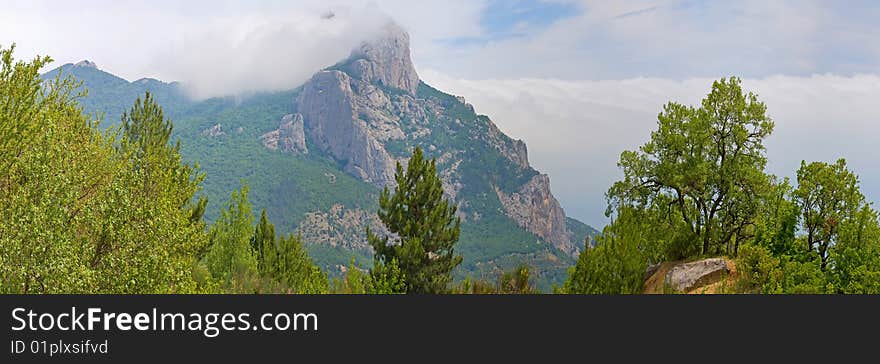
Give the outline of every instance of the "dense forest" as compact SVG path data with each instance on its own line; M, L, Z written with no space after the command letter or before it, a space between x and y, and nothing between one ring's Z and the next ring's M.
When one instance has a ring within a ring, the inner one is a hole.
M343 277L331 279L312 261L299 234L279 235L264 211L256 213L248 198L248 181L230 187L229 196L220 215L209 225L203 217L208 201L200 192L205 173L182 159L179 142L171 140L173 125L153 96L146 92L122 115L120 125L101 130L101 117L84 113L81 100L85 96L78 82L59 73L53 80L42 81L39 71L52 60L41 56L28 63L13 59L14 47L0 51L0 293L537 293L528 265L519 267L490 282L468 278L455 282L451 273L463 260L456 246L461 228L455 205L445 199L436 163L416 147L406 166L397 163L394 189L385 188L378 197L378 215L388 234L364 230L374 253L371 267L359 267L353 259ZM588 241L563 286L555 288L556 293L642 293L647 269L655 263L723 256L736 260L740 277L723 293L880 293L880 227L877 214L859 190L858 178L843 161L802 163L796 183L767 174L763 141L775 128L756 94L743 92L738 78L718 80L698 108L669 102L658 116L658 128L638 151L623 151L619 164L625 176L607 191L609 223L594 244Z

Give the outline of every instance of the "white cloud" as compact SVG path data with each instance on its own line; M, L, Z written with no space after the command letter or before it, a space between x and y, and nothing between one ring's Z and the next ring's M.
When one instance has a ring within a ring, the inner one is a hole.
M699 2L675 0L641 0L619 1L584 0L576 2L581 12L525 36L464 45L449 44L424 59L422 66L439 70L459 78L507 78L618 79L640 77L682 78L709 77L719 74L735 74L748 77L764 77L776 74L807 75L828 72L848 75L875 71L880 63L880 44L876 40L880 30L873 19L880 15L880 6L875 2L847 4L808 0ZM853 13L866 14L856 18Z
M621 151L636 148L647 140L656 126L656 116L667 101L696 104L709 92L713 79L672 80L643 78L608 81L568 81L548 79L470 80L456 79L436 71L424 70L421 76L434 86L465 97L480 113L489 115L499 127L513 137L525 140L529 148L530 160L535 167L551 176L552 189L570 215L596 226L604 225L604 191L621 175L615 164ZM776 129L766 142L769 161L768 170L772 173L793 178L801 160L833 160L843 156L861 177L863 190L871 200L880 202L880 166L876 162L880 154L873 151L880 134L880 110L875 106L880 97L880 78L876 75L859 75L848 77L816 75L808 77L778 76L743 80L744 88L756 93L768 106L768 113L776 121Z
M272 90L296 87L316 71L343 59L359 42L368 38L390 16L412 32L414 53L429 52L432 40L480 34L479 17L485 2L457 0L453 1L415 2L396 0L369 0L335 1L306 0L293 3L273 1L192 1L182 2L161 0L146 2L133 0L77 2L38 1L22 2L0 0L0 45L18 44L17 55L21 59L44 53L58 60L51 67L84 59L93 60L103 69L130 80L146 77L182 82L199 98L259 90ZM322 19L330 11L336 15L330 19Z

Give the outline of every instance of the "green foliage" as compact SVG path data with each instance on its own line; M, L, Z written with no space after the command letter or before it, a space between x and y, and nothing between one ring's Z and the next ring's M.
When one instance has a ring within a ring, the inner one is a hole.
M281 238L270 247L265 247L265 260L263 264L266 268L266 275L283 286L287 292L294 293L312 294L327 293L329 289L328 278L322 272L319 267L314 264L303 245L302 238L297 235L289 235Z
M494 284L482 279L473 279L469 276L463 280L451 291L456 294L535 294L539 293L535 285L532 275L532 270L528 265L520 264L512 270L501 272Z
M829 286L826 276L815 262L800 262L784 256L780 257L774 256L766 247L747 244L742 247L737 262L737 267L740 277L737 283L737 291L745 293L778 293L811 294L827 292L834 287Z
M408 285L407 277L401 269L397 259L392 257L390 261L381 261L375 262L370 273L370 282L367 293L382 294L398 294L407 293Z
M776 185L775 192L765 201L757 227L755 246L747 245L740 254L738 266L741 276L739 291L757 293L880 293L880 226L877 214L867 203L859 190L857 177L847 169L845 161L841 159L834 164L816 162L802 165L798 172L799 188L793 189L786 183ZM796 228L804 232L803 236L795 237ZM790 201L784 195L791 195ZM799 218L802 224L797 226Z
M864 197L859 190L857 176L848 170L844 159L840 159L832 165L823 162L803 163L797 173L798 177L798 188L794 191L793 196L803 215L803 227L806 232L807 251L816 251L821 261L821 267L824 271L827 267L829 256L829 248L838 241L841 226L851 219L866 205Z
M41 80L35 76L43 66L51 62L50 57L38 57L33 62L27 63L20 61L14 63L13 56L15 45L8 49L0 48L0 60L2 60L2 71L0 71L0 114L0 170L0 178L9 176L5 174L11 171L12 164L16 162L19 153L26 145L25 143L33 138L39 127L37 120L45 118L52 104L66 101L70 96L58 92L69 92L72 86L70 81L55 80L55 85L59 86L56 91L47 93L40 87Z
M737 77L714 82L711 90L699 108L669 102L658 116L658 129L652 133L651 140L636 151L624 151L618 164L624 172L624 179L614 184L608 191L610 215L613 209L628 205L640 208L666 208L675 212L690 230L695 243L702 243L698 248L700 255L724 252L735 254L739 241L747 238L758 207L757 197L763 194L768 184L764 171L765 161L763 139L773 131L774 123L765 115L766 107L753 93L744 94Z
M258 269L261 274L266 274L270 269L275 258L276 240L275 227L267 218L265 209L263 209L258 223L251 239L251 246L254 252L258 262Z
M335 278L331 281L330 292L336 294L366 294L370 292L372 288L372 281L369 272L357 267L354 258L352 258L344 274L341 278Z
M491 283L484 280L474 279L467 277L457 285L453 291L456 294L498 294L498 287Z
M499 280L499 292L506 294L529 294L538 293L531 279L530 268L526 265L521 265L512 271L503 273Z
M389 236L380 237L367 228L368 241L375 251L373 276L388 271L377 267L397 261L406 283L406 291L410 293L444 293L451 280L451 272L463 259L454 253L454 244L458 241L460 230L460 219L455 216L456 207L443 197L442 181L437 174L435 160L425 160L421 149L417 147L409 161L406 172L398 161L396 168L395 179L397 186L392 195L387 186L380 195L378 217L400 243L389 244Z
M668 233L670 226L659 223L656 214L629 208L625 208L619 211L617 219L605 228L602 235L598 237L596 246L591 248L586 244L574 267L570 268L568 278L560 289L561 293L576 294L634 294L642 292L645 272L649 263L660 261L666 253L664 246L676 246L677 237Z
M715 82L712 91L698 108L669 103L659 116L658 129L638 152L624 151L619 162L625 177L608 190L609 214L617 217L605 229L596 248L583 251L561 291L571 293L635 293L640 291L646 264L723 253L737 255L738 279L736 291L751 293L878 293L880 273L880 228L878 217L859 190L857 176L846 168L846 162L842 159L833 164L803 162L798 172L798 186L794 189L788 182L763 173L766 162L762 140L773 130L773 123L765 115L766 107L752 94L743 94L737 78Z
M265 210L261 214L260 221L254 227L252 207L248 199L249 186L243 185L240 191L234 192L226 210L222 212L221 217L211 228L210 233L212 245L205 258L204 263L214 280L218 281L223 291L235 293L298 293L309 294L328 293L329 283L327 277L312 261L303 245L302 238L293 234L276 239L274 226L266 217Z
M360 268L355 264L355 260L352 258L342 278L336 278L332 281L331 288L331 293L344 294L399 294L406 293L406 281L395 259L387 263L380 263L374 266L371 271L367 271Z
M122 139L119 148L123 154L131 154L135 170L143 177L142 193L149 195L171 194L168 198L178 203L179 207L186 210L192 223L199 223L207 205L207 199L203 197L193 203L193 196L200 190L200 186L205 177L205 173L199 173L197 164L192 166L183 162L180 152L180 141L170 146L170 141L173 125L171 121L165 118L163 110L156 102L148 91L143 100L139 96L130 111L124 112L121 118Z
M258 263L251 245L252 233L254 229L252 207L248 199L248 185L243 185L239 191L233 192L226 209L221 214L221 218L213 224L209 232L211 245L204 259L204 263L214 279L221 283L221 287L227 292L246 293L253 293L257 288L259 278Z
M877 212L868 206L864 204L861 209L851 218L842 222L838 234L837 242L831 249L832 275L835 286L839 293L858 294L880 294L880 226Z
M789 197L793 190L787 178L779 182L774 177L766 194L760 196L761 200L755 222L755 229L754 244L766 247L775 256L799 257L803 255L803 251L796 238L800 213L799 208Z
M44 83L37 71L51 60L42 56L29 63L13 62L12 50L0 49L3 64L0 73L0 190L0 266L0 293L175 293L204 291L210 287L197 285L193 270L197 256L207 242L203 225L190 219L191 215L181 208L197 188L198 182L174 184L171 171L156 171L147 175L139 165L142 160L132 149L115 147L126 143L116 140L115 130L102 134L96 127L97 122L85 117L77 101L83 94L75 81L60 76ZM170 162L166 166L174 171L187 168ZM156 143L155 151L170 147Z

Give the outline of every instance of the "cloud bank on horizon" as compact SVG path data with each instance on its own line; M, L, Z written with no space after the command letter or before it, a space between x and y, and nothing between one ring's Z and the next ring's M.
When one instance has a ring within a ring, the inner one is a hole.
M467 97L480 113L490 115L502 130L527 142L533 165L551 176L554 192L570 215L598 227L605 223L603 193L619 173L615 165L620 151L640 146L654 129L660 106L669 100L694 104L709 91L712 79L733 75L744 77L744 86L765 101L778 127L767 141L770 173L792 177L801 160L848 159L870 200L880 201L880 172L872 144L880 134L880 111L874 106L880 98L880 4L872 1L825 2L816 0L740 1L629 0L612 2L599 0L456 0L411 2L402 0L285 1L127 1L74 3L47 1L17 2L0 0L0 44L18 43L18 56L49 54L61 64L89 58L105 69L129 79L144 77L183 81L196 98L295 87L316 71L345 57L353 46L370 36L389 16L411 32L413 59L423 79L442 90Z

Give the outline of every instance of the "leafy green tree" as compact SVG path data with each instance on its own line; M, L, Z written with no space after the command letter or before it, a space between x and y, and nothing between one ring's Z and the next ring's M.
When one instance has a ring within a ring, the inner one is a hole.
M766 162L763 141L773 130L774 124L766 114L766 107L753 93L743 93L740 79L734 77L714 82L711 91L698 108L669 102L658 116L658 129L652 133L651 140L636 151L624 151L618 164L624 172L624 179L614 184L608 191L610 201L609 214L614 207L626 205L642 208L653 205L675 212L686 225L696 241L702 242L698 252L703 255L724 251L735 254L740 241L750 236L749 228L753 225L759 201L758 196L762 195L768 184L764 169Z
M48 57L38 57L28 64L21 61L15 62L13 56L15 48L14 43L9 49L0 48L0 60L2 64L0 71L0 114L0 164L0 179L7 177L12 165L18 160L27 143L39 129L39 124L33 121L45 116L48 107L66 97L56 92L52 98L52 93L45 93L39 75L39 69L53 61ZM56 80L55 85L60 86L58 90L70 91L70 84L60 84L60 80Z
M319 267L313 263L307 252L299 235L290 235L278 239L277 243L263 247L265 260L264 264L266 273L271 279L282 284L288 292L310 294L327 293L329 289L328 279L321 271Z
M826 269L829 257L829 248L837 242L842 224L846 220L852 219L865 203L865 199L859 189L857 176L846 168L846 160L840 159L833 164L818 162L807 164L803 161L797 173L798 179L798 187L794 192L794 198L803 215L803 228L806 232L807 251L814 252L820 257L822 271Z
M205 264L214 279L221 283L222 289L232 292L252 293L257 289L259 277L257 260L251 245L254 230L252 207L248 199L248 185L243 185L239 191L234 191L226 209L221 212L221 216L213 225L210 230L211 247L204 259Z
M767 248L775 256L797 257L800 261L804 251L799 244L796 236L800 215L800 210L796 203L789 198L794 191L787 178L780 181L775 177L771 179L770 187L764 195L759 197L761 201L755 221L755 232L754 243Z
M830 250L830 261L834 263L832 275L836 290L841 293L860 294L880 294L880 225L878 225L878 215L876 211L865 204L853 217L842 222L840 226L836 243Z
M97 121L84 115L77 99L85 94L78 91L80 84L60 75L56 79L42 82L38 70L51 60L42 56L29 63L13 61L12 50L0 49L2 68L0 72L0 158L0 229L0 293L174 293L204 291L193 278L196 257L207 241L202 225L192 223L191 216L180 209L180 200L162 191L175 189L164 179L155 179L155 193L143 193L146 177L136 168L134 151L115 149L117 141L113 132L103 133L96 128Z
M827 275L819 269L819 265L811 261L800 262L789 256L775 256L767 247L753 244L745 244L742 249L737 259L737 268L740 278L736 284L736 290L741 293L790 294L811 294L828 293L833 287L828 284Z
M248 199L248 185L243 185L240 191L234 192L227 208L223 211L221 217L211 228L210 233L212 245L203 262L214 279L219 282L222 290L233 293L302 293L309 294L328 293L329 283L326 276L308 255L300 236L292 235L276 238L274 226L268 219L264 209L259 222L255 227L251 204Z
M662 259L663 253L662 246L667 244L674 246L674 241L664 242L652 233L663 230L665 224L657 224L657 220L649 220L652 214L632 208L624 208L618 214L615 221L605 227L602 235L598 237L596 246L591 248L588 244L581 253L575 265L569 269L569 276L561 288L561 292L572 294L633 294L642 293L646 269L649 263ZM662 234L666 238L670 238L669 234Z
M395 261L406 281L406 293L442 293L447 291L453 269L461 263L462 257L454 254L454 246L460 235L460 219L455 216L456 206L443 198L442 182L437 173L435 160L426 160L420 148L416 147L405 171L399 161L396 167L395 180L397 185L393 195L386 186L380 194L378 216L393 236L395 242L389 241L389 236L380 237L368 228L367 233L368 240L375 252L373 273L374 278L387 272L386 267L393 269Z

